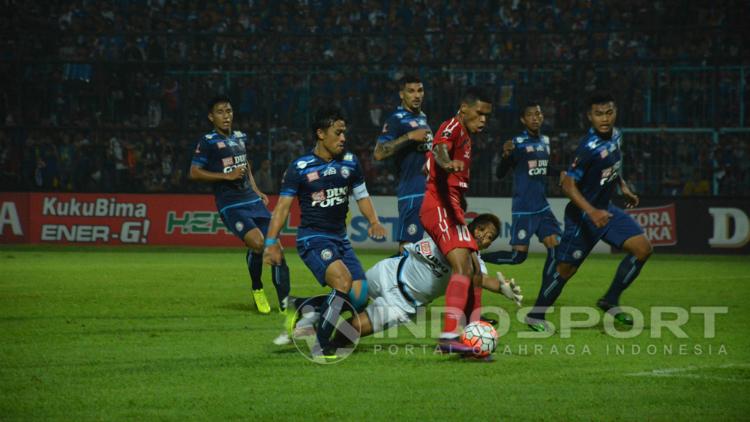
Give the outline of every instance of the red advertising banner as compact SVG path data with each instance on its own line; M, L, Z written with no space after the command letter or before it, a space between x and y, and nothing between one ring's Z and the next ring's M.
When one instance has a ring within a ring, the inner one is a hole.
M225 226L216 210L213 197L209 195L171 195L43 193L9 194L1 192L2 213L0 217L0 243L40 243L125 245L130 244L211 246L237 246L243 244ZM288 226L283 229L281 238L283 245L293 245L299 218L299 210L296 202L292 208ZM272 210L277 198L273 197L269 206Z
M641 226L644 229L645 235L654 246L672 246L677 244L677 225L675 203L662 206L650 207L644 207L632 209L626 209L625 212L631 215Z

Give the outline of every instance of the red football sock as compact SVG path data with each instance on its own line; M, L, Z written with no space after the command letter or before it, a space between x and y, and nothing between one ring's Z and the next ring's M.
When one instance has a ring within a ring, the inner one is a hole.
M459 274L452 274L448 283L446 290L446 311L444 315L443 333L457 333L458 324L467 303L471 281L467 276Z

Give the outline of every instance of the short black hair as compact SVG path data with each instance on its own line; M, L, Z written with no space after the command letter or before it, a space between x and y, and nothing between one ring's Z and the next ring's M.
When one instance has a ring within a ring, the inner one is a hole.
M336 121L340 120L345 121L342 110L334 106L318 109L314 115L313 121L311 126L313 138L313 140L317 141L317 129L325 130L324 131L333 125Z
M478 226L487 224L491 224L495 227L496 231L496 239L500 234L500 230L501 224L499 218L493 214L489 213L485 213L477 216L468 224L469 231L473 234L474 229Z
M218 104L223 103L227 103L231 104L231 101L229 97L225 95L218 95L214 97L207 103L207 110L210 114L212 112L215 105Z
M492 101L486 90L481 88L477 86L470 86L465 90L460 99L461 104L473 105L479 101L491 104Z
M590 96L587 102L587 110L591 110L593 105L601 104L605 104L610 102L615 103L614 97L611 93L604 91L598 91Z
M527 109L536 107L540 107L541 110L541 102L534 100L528 100L524 102L523 102L521 107L519 109L519 117L524 117Z
M406 74L401 78L399 79L398 84L400 90L403 90L407 84L414 83L422 83L421 79L418 76L414 74Z

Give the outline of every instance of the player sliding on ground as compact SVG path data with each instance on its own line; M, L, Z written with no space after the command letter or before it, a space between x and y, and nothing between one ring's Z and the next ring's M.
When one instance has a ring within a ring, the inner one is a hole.
M349 324L359 331L360 336L365 336L408 321L417 314L417 308L426 306L444 294L451 275L450 265L433 240L428 236L418 242L405 244L403 256L388 258L380 261L367 271L366 278L368 285L367 293L370 300L369 305L356 318L349 319ZM312 306L307 310L310 298L296 298L289 296L288 314L291 318L286 321L287 332L275 340L276 345L290 342L289 336L303 336L309 334L316 317ZM498 235L500 223L497 217L491 214L480 214L468 226L480 250L488 247ZM520 306L522 299L521 290L512 279L508 282L499 271L497 278L488 276L486 268L480 257L479 261L481 268L481 286L485 289L503 295ZM338 335L334 342L337 347L345 347L350 339L346 336ZM311 315L298 322L297 317L301 314ZM296 308L300 308L298 312L291 312Z

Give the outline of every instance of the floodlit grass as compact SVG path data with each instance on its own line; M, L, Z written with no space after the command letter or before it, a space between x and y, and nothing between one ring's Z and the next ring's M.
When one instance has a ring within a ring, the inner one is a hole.
M626 340L607 335L602 324L543 339L520 338L527 328L517 320L513 304L498 296L485 293L484 304L503 307L512 316L509 332L502 336L495 363L467 362L434 353L434 338L416 338L402 327L397 337L365 338L352 356L334 365L318 365L307 360L292 347L276 347L270 342L282 329L282 314L260 315L253 308L243 251L221 249L0 247L0 420L56 419L77 420L209 419L213 420L364 419L663 420L748 419L750 412L750 342L747 335L750 324L750 266L747 257L668 256L655 254L622 301L643 311L646 326L640 335ZM591 256L573 280L569 282L557 305L591 306L607 288L621 256ZM689 337L681 339L665 328L659 338L653 338L653 306L726 306L728 313L715 316L716 337L704 338L704 316L693 311L683 329ZM531 256L522 266L501 268L521 283L529 306L537 294L543 256ZM294 295L308 295L324 293L292 251L287 251ZM364 266L368 267L387 254L360 252ZM267 271L266 291L273 306L277 304ZM558 324L559 311L550 319Z

